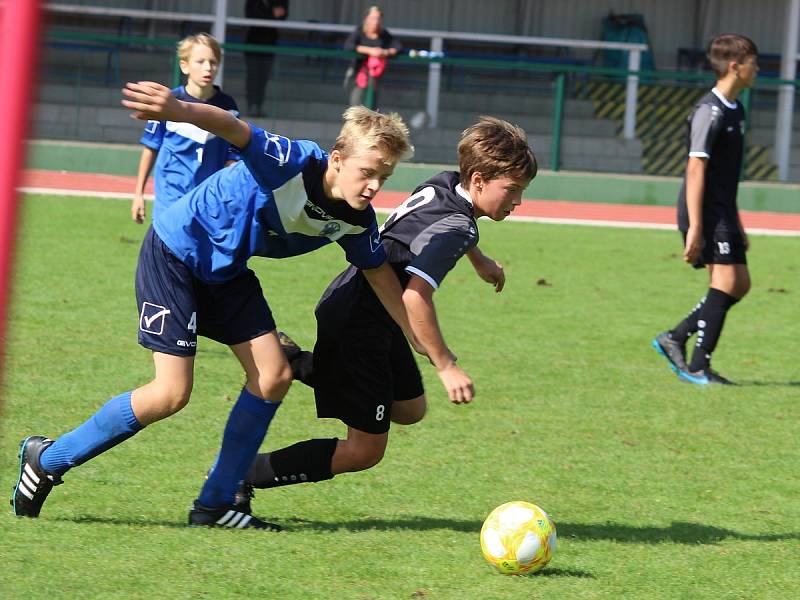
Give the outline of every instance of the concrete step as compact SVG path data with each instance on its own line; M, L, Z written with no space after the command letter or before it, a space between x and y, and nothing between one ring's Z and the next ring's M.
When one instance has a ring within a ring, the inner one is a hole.
M752 143L764 146L772 146L775 142L775 129L767 127L752 127L747 134L747 139L748 143ZM792 145L800 148L800 126L792 130Z
M41 138L121 143L136 143L141 135L143 123L130 119L125 108L79 107L45 103L35 106L33 124L33 138ZM561 152L565 168L590 167L610 171L623 168L627 171L638 172L642 145L636 140L568 135L562 137ZM458 128L421 129L413 131L412 139L417 151L413 162L441 162L452 164L457 161L456 149L462 130ZM258 125L296 139L312 139L326 149L332 147L340 128L340 122L302 119L264 118L252 120ZM549 134L531 135L531 143L541 165L549 164L549 155L552 139Z
M770 110L763 109L759 110L753 110L749 116L749 123L752 128L758 128L775 129L777 114L774 108ZM794 110L793 117L793 129L800 129L800 112Z
M440 112L443 116L450 111L467 112L471 115L482 114L517 115L551 118L553 111L553 98L527 94L512 95L508 93L496 92L477 95L444 91L440 94ZM265 109L269 110L273 105L283 110L283 105L298 104L309 101L330 103L339 107L339 114L346 108L348 92L337 84L312 81L292 81L272 80L268 85ZM46 81L39 89L38 96L40 101L50 103L73 103L80 102L86 105L103 106L117 106L121 97L120 86L82 85L78 86L74 83ZM380 102L383 110L406 110L416 112L425 108L426 103L425 90L403 87L389 82L381 90ZM564 105L564 118L594 119L594 109L590 101L567 99ZM242 108L246 103L242 82L230 77L226 82L225 90L235 98Z

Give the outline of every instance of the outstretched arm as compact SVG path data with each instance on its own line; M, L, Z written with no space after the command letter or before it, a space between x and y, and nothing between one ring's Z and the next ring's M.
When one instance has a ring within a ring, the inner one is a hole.
M426 354L413 333L402 300L403 289L394 271L387 261L380 266L372 269L362 269L363 274L388 313L401 328L414 349L419 353Z
M483 254L479 248L476 246L467 251L467 255L476 272L480 278L494 286L496 294L503 290L505 282L505 276L502 264Z
M457 404L470 402L475 394L473 383L469 376L456 364L456 357L447 346L440 330L432 298L434 289L427 281L416 275L412 275L408 285L403 293L403 300L412 330L426 350L431 361L434 365L451 401Z
M153 82L145 82L133 83L129 82L123 90L124 99L122 105L134 111L131 117L142 120L166 120L191 123L228 141L241 149L247 146L251 137L250 126L221 108L202 103L188 103L177 100L166 86Z

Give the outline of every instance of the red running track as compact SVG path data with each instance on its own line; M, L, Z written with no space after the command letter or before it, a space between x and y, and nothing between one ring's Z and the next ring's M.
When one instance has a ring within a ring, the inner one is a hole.
M513 218L548 222L622 226L662 227L667 228L675 226L675 207L527 199L513 213ZM135 176L128 176L33 170L25 170L21 190L30 192L77 193L88 195L124 196L131 197L135 184ZM742 219L748 231L784 235L800 235L800 214L759 211L741 211ZM383 191L372 204L378 209L393 209L407 197L406 193ZM147 193L152 194L152 178L148 183Z

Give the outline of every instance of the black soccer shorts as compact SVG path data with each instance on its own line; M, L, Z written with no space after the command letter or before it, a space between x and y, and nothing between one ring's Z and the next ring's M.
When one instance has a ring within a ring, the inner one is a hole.
M186 265L175 256L151 228L143 241L136 272L136 295L139 314L138 340L141 345L152 350L178 356L195 356L198 334L227 345L238 344L258 337L275 329L275 322L255 274L250 269L227 282L216 284L205 283L195 278Z
M704 232L702 240L703 246L699 258L692 266L697 269L703 268L709 264L747 264L745 243L742 235L737 232L716 231L714 232ZM687 232L681 232L683 241L685 246Z
M349 426L367 433L380 434L389 431L392 405L394 401L412 400L424 394L422 379L411 349L400 328L393 322L383 322L368 318L359 320L357 316L351 316L344 327L329 328L318 325L318 338L313 351L316 406L320 418L337 418Z

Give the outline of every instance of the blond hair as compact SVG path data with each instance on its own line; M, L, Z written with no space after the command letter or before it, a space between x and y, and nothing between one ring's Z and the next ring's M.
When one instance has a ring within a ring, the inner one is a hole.
M369 109L363 106L354 106L347 109L343 114L343 125L332 149L338 151L344 159L365 150L378 150L384 154L387 162L395 163L412 155L414 150L410 142L410 134L408 128L398 113L383 114Z
M722 34L711 40L708 47L707 56L710 65L716 76L720 79L726 76L728 71L728 65L732 61L742 64L750 57L757 57L758 51L756 44L750 39L744 36L736 34Z
M177 55L180 61L188 62L192 50L195 45L203 45L209 47L212 51L218 63L222 62L222 54L220 46L218 42L214 37L207 33L200 33L187 36L176 45L177 51Z
M530 181L535 177L538 169L536 158L528 143L525 131L519 127L508 122L494 117L482 116L477 123L463 131L458 147L460 182L463 187L468 188L472 175L478 171L486 181L507 175Z

